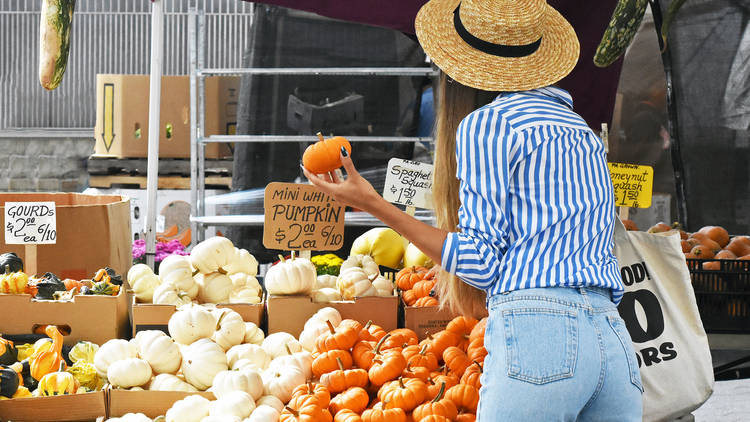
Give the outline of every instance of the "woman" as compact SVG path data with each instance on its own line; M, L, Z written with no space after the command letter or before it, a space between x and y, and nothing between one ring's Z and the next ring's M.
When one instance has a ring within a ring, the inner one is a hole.
M453 309L468 314L485 303L490 314L484 342L488 352L483 373L478 417L480 421L641 420L641 380L630 337L616 309L623 290L618 264L611 251L615 201L602 144L573 109L568 92L551 86L574 68L580 48L572 26L543 0L432 0L421 9L416 20L417 35L425 51L447 76L441 78L433 197L439 228L421 223L387 202L357 172L344 149L341 160L348 176L344 182L332 174L319 176L304 171L309 180L338 201L365 210L402 234L453 276L440 278L440 299ZM502 92L492 102L473 111L484 90Z

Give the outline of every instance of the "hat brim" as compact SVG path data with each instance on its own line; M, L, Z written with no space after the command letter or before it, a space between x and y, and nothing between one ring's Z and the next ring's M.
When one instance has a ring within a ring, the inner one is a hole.
M572 26L557 10L549 6L548 18L539 48L533 54L523 57L501 57L479 51L468 44L458 35L453 22L453 13L461 0L429 0L418 12L415 22L416 34L422 47L436 65L450 77L461 84L488 91L520 91L538 88L554 84L572 71L578 60L580 48L578 39Z

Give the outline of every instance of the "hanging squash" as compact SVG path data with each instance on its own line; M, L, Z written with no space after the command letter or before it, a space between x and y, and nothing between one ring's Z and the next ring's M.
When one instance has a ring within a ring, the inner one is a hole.
M0 271L20 272L23 271L23 261L16 254L12 252L8 252L0 255Z
M22 272L10 272L10 264L5 266L4 274L0 275L0 293L19 294L24 293L29 280L27 275Z
M315 174L324 174L335 170L342 166L340 158L342 147L346 150L347 154L351 154L352 147L347 139L339 136L325 139L321 133L317 133L319 140L306 148L302 158L303 166L309 171Z
M18 352L13 342L4 338L0 336L0 364L5 365L9 365L17 361Z
M49 373L43 376L39 383L38 389L41 396L51 396L71 394L75 394L79 386L79 383L71 373L65 371L65 363L61 361L57 372Z

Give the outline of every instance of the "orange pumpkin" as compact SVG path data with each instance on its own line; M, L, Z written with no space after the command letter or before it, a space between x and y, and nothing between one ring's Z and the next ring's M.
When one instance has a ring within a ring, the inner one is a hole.
M471 385L475 387L478 391L481 387L481 376L483 372L483 367L478 361L474 361L472 365L467 368L460 380L460 383Z
M487 317L484 317L473 327L470 333L469 338L470 342L474 341L478 338L483 338L485 334L486 327L488 319Z
M445 350L449 347L454 347L458 345L461 340L457 334L444 330L427 337L432 341L432 352L437 356L443 357L442 356Z
M359 332L359 336L360 340L370 341L374 341L376 342L383 338L387 334L383 328L378 325L374 324L370 319L365 325Z
M349 409L343 409L336 413L334 417L333 422L361 422L363 421L359 414Z
M296 397L290 401L288 405L281 411L279 418L279 422L308 422L329 421L331 420L330 415L326 416L326 412L315 397Z
M378 393L378 397L384 404L384 408L400 408L407 412L411 411L425 401L428 393L427 386L422 380L415 378L410 378L406 379L400 378L399 379L388 383L382 387Z
M386 334L376 343L369 341L358 341L352 350L352 357L357 367L367 370L369 370L375 357L380 355L382 349L383 351L383 343L387 341L390 337L390 334Z
M339 363L339 370L324 374L320 378L320 382L332 393L338 393L352 387L366 387L368 383L369 379L367 371L363 369L345 369L339 358L336 363Z
M425 296L416 300L416 301L413 306L418 307L427 307L438 306L439 304L438 300L435 298L431 296Z
M320 353L313 359L312 366L313 374L317 377L319 377L326 373L332 372L339 369L339 361L344 368L347 369L351 368L353 363L352 356L347 350L332 350Z
M356 333L359 333L363 328L362 324L359 322L355 320L351 319L343 319L339 324L337 328L350 327L354 329Z
M329 332L321 334L316 341L316 351L321 352L332 350L349 350L358 340L358 330L348 324L334 328L330 321L325 321L329 328Z
M445 397L453 402L459 410L463 410L472 413L476 413L479 397L479 391L474 386L460 383L448 389Z
M342 147L346 149L349 155L351 152L351 145L347 139L343 137L334 137L325 139L321 133L317 133L319 141L307 147L303 155L302 161L305 168L309 171L315 174L324 174L335 170L341 166L340 156Z
M76 288L79 293L81 289L81 288L85 286L86 285L82 282L78 280L68 279L64 279L63 282L67 291L69 291L75 288Z
M405 411L399 408L393 408L383 409L383 403L380 402L372 408L365 410L362 414L362 422L406 422L407 418Z
M331 396L330 392L323 384L310 382L297 386L292 392L292 399L302 396L307 396L314 397L318 400L318 404L323 408L327 408L330 402Z
M373 359L373 363L368 371L368 375L371 383L374 385L382 385L387 382L395 379L400 376L402 372L406 367L406 361L402 354L400 349L391 349L382 352L381 354Z
M444 396L446 389L446 384L442 382L438 394L432 400L422 404L415 408L412 414L413 418L418 421L430 415L440 415L452 420L456 418L458 413L456 406L452 401L444 398Z
M431 375L430 379L428 379L428 399L434 399L437 395L439 391L442 384L445 384L447 389L451 388L459 383L459 379L455 375L451 374L441 374L437 375Z
M476 415L473 413L459 413L454 421L459 422L475 422L476 420Z
M479 322L474 318L466 316L459 316L451 320L446 327L447 331L453 332L460 336L464 335L469 336L471 332L474 327Z
M471 342L467 348L467 355L470 360L475 361L483 361L485 357L488 353L484 345L484 338L478 338Z
M343 409L348 409L353 411L358 414L360 414L366 409L369 402L369 396L366 390L360 387L352 387L337 395L332 399L328 409L332 412L330 413L336 414Z
M411 345L415 345L419 343L418 337L415 332L409 329L405 328L398 329L394 329L388 333L392 335L383 343L382 349L401 348Z
M402 378L417 378L427 382L430 376L430 372L427 368L419 366L413 366L409 363L407 363L407 367L404 370L401 375Z
M402 353L407 360L407 363L417 367L424 367L431 371L438 369L438 359L436 355L430 351L428 345L424 343L421 347L416 345L409 346L403 349Z
M426 268L419 266L414 266L410 267L407 267L399 271L396 275L396 284L400 289L404 291L412 289L415 283L422 280L425 274L428 270Z
M415 422L451 422L451 420L441 415L429 415L419 420L414 419Z
M409 290L402 291L402 298L404 302L407 306L414 306L414 305L419 298L414 290L411 289Z
M435 279L431 279L427 280L424 279L416 283L415 283L412 289L416 294L417 297L420 298L430 296L431 292L435 285L436 281Z
M472 363L468 358L465 352L457 347L453 346L446 349L443 353L443 360L448 368L459 377L460 377Z

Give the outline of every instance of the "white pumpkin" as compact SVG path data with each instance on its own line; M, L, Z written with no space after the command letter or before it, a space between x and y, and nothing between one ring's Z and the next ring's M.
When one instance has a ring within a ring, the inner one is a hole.
M247 368L239 371L230 370L219 372L215 377L210 391L218 398L220 398L228 393L235 391L243 391L249 394L253 400L259 399L263 394L263 383L259 370Z
M217 416L212 416L210 415L205 417L199 422L242 422L242 419L236 416L223 415Z
M239 370L248 369L255 369L262 370L266 368L261 368L259 367L248 359L239 359L234 362L234 364L230 366L230 369L235 371Z
M275 396L271 395L265 395L256 401L256 404L258 407L263 406L268 406L273 408L280 412L284 409L284 403Z
M137 357L137 350L133 344L126 340L118 339L112 339L114 340L109 340L99 347L94 357L94 365L99 376L102 377L106 377L109 366L114 362L126 359Z
M316 280L317 275L315 267L310 260L302 258L295 258L293 255L291 260L284 260L282 256L282 261L269 268L265 276L265 286L268 293L276 295L291 295L300 294L309 295Z
M300 352L292 353L275 358L268 366L268 370L277 367L296 366L302 371L306 379L311 379L313 375L312 370L312 364L313 358L310 352L305 350Z
M228 369L227 359L223 350L219 345L208 339L202 338L183 349L182 365L181 368L187 382L191 384L200 390L205 390L211 386L215 375L220 372Z
M312 302L329 302L338 301L342 300L342 296L338 290L334 288L323 288L318 290L314 290L311 294Z
M262 296L262 288L260 284L255 276L244 273L236 273L234 274L230 274L229 277L232 281L233 286L236 290L241 287L249 288L254 290L258 296Z
M349 256L342 264L340 268L340 272L345 270L349 268L362 268L369 278L373 278L380 275L379 266L370 255L356 254Z
M291 398L294 388L306 382L305 376L301 370L295 366L289 366L287 367L270 369L265 371L262 376L264 387L264 394L276 396L281 401L286 404Z
M148 265L144 264L136 264L130 268L127 274L127 280L133 291L137 301L144 303L152 303L154 290L160 283L160 279L156 276Z
M212 340L221 346L224 350L228 350L233 346L241 344L243 342L245 334L245 324L240 314L228 308L217 308L211 311L217 322L216 330L212 336Z
M176 373L180 369L181 357L179 348L172 338L161 331L155 330L138 332L136 336L133 340L135 342L139 357L149 363L154 373L159 374L167 373L172 374Z
M179 307L183 305L192 303L192 300L186 292L178 290L173 284L164 282L155 288L152 300L154 304L172 305Z
M393 296L394 287L392 282L381 275L378 275L372 282L373 288L374 286L377 292L377 296L384 297Z
M129 359L119 360L114 362L107 368L107 378L110 384L116 387L125 388L129 388L144 385L149 382L152 376L152 370L147 361L137 358L127 358Z
M205 240L194 246L190 255L190 260L193 267L197 269L200 273L206 274L221 271L225 273L224 267L230 264L234 258L235 252L235 248L231 241L224 237L217 236Z
M194 278L199 286L198 301L202 303L213 303L217 304L222 303L227 303L233 287L231 279L227 276L218 272L206 274L197 274Z
M235 417L244 418L249 417L252 412L255 408L255 403L252 397L247 393L243 391L232 391L224 394L215 401L212 401L209 406L209 416L226 417Z
M304 350L302 346L291 334L284 332L277 332L279 333L274 333L268 336L263 340L262 347L270 357L272 360L280 356L286 355L290 351L293 353Z
M224 270L229 274L244 273L252 276L256 276L258 272L258 262L255 257L246 250L235 248L232 258L229 264L224 266Z
M244 343L256 344L260 345L265 337L264 333L255 323L251 322L245 322L245 336L243 342Z
M144 388L143 388L139 386L134 386L136 387L132 387L126 390L130 391L145 391Z
M151 418L148 417L142 413L127 413L121 417L111 418L108 419L104 422L153 422Z
M177 343L189 345L201 338L211 338L216 330L216 320L212 313L207 309L198 305L190 305L179 308L170 318L168 324L168 328L170 335Z
M243 287L235 288L231 291L228 299L228 303L238 303L257 304L261 302L261 298L258 294L257 290L251 288Z
M205 417L209 415L209 411L210 401L202 396L196 394L194 395L190 395L180 400L176 401L166 413L166 422L199 422Z
M191 392L195 392L199 391L195 387L175 375L163 373L155 376L150 385L148 390L161 391L172 391Z
M178 291L184 291L192 299L196 299L199 288L193 277L193 269L188 257L179 255L169 255L160 263L159 270L159 277L163 283L169 283L175 286Z
M368 276L361 267L351 267L341 271L337 280L337 286L344 300L351 300L357 297L373 296L377 293Z
M304 329L300 335L299 340L304 349L311 352L314 351L317 339L321 334L329 332L328 326L323 322L316 320L314 320L315 323L310 324Z
M262 346L254 344L242 344L231 347L226 353L229 366L233 368L236 362L240 360L246 359L254 366L260 369L265 369L271 361L271 357L267 353Z
M338 310L332 307L325 307L320 309L308 319L305 324L305 330L309 325L322 323L324 324L329 320L333 326L336 327L341 323L342 317Z
M264 404L262 405L258 405L248 419L245 420L248 422L277 422L281 413L273 407Z
M316 281L313 287L314 290L317 290L325 288L336 288L336 284L337 276L328 274L317 275Z

